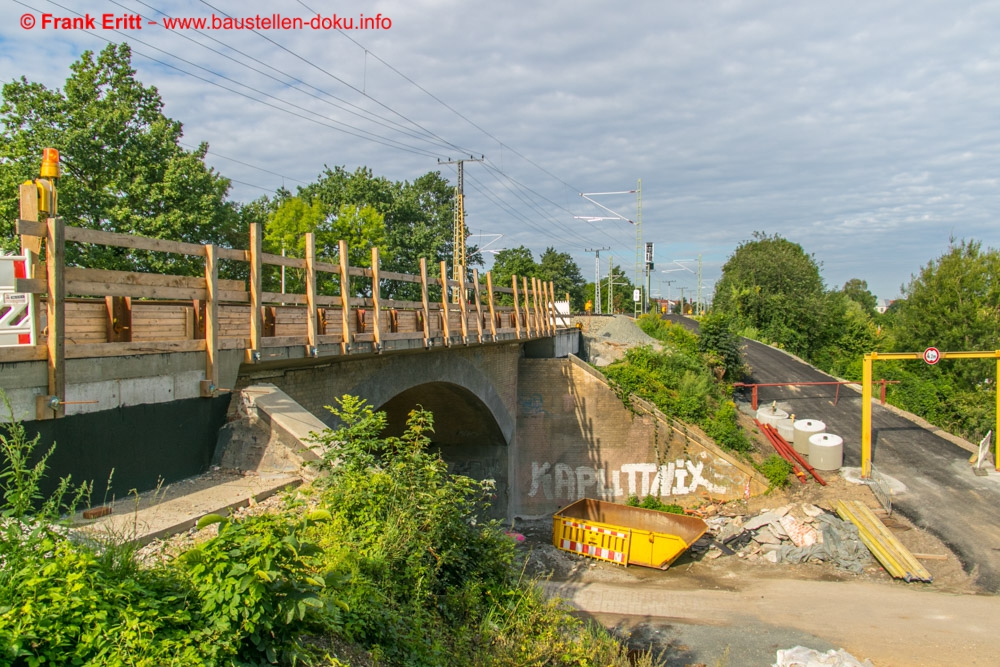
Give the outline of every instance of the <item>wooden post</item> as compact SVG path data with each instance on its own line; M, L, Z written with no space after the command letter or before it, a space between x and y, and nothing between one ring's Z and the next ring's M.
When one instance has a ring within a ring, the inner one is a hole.
M487 272L486 276L488 305L490 318L490 330L491 340L496 340L496 331L495 310L493 290L492 277L491 272Z
M106 342L132 342L132 320L131 297L111 296L105 296L106 312Z
M65 409L62 403L66 399L65 338L65 279L64 270L65 248L65 228L61 218L48 218L46 222L46 240L45 244L47 279L47 339L48 397L40 397L36 404L36 415L39 419L58 418L65 416Z
M371 251L372 288L373 312L373 324L374 344L376 352L381 353L382 349L381 313L380 304L379 252L377 246L372 246Z
M442 290L442 327L444 342L445 346L450 346L450 329L448 303L447 266L445 261L440 261L440 271Z
M307 345L306 356L311 357L317 354L318 338L318 317L316 300L317 288L315 262L316 264L316 252L315 233L310 232L305 234L306 291L307 313Z
M340 240L338 246L340 273L341 320L342 334L341 350L342 354L347 354L350 350L351 337L350 330L350 312L349 299L350 285L349 268L348 249L346 241Z
M532 304L535 317L536 326L535 329L536 335L543 335L546 333L545 326L541 316L541 310L539 300L540 299L539 290L541 281L534 277L532 279Z
M262 290L262 224L254 222L250 224L250 254L249 258L250 270L249 290L250 300L250 348L247 352L245 359L249 362L259 361L261 357L261 342L263 331L263 319L261 298Z
M201 384L201 397L212 397L218 387L218 274L217 249L213 243L204 247L206 251L205 267L206 289L205 333L206 347L206 378Z
M527 277L522 277L523 296L527 338L532 338L532 332L537 330L537 327L534 328L531 316L530 305L530 298Z
M556 310L556 286L555 281L549 280L549 302L551 309L549 312L552 324L552 334L555 335L557 326L558 326L559 322L558 314ZM565 303L569 304L568 298Z
M518 280L516 275L512 275L512 279L514 302L514 309L513 311L515 323L516 335L518 339L522 338L522 326L521 322L519 298L518 285Z
M459 284L458 293L458 300L461 317L461 335L463 344L468 344L468 335L467 290L464 267L458 267L461 269L458 273L458 280Z
M424 347L427 348L430 346L430 323L429 302L428 287L427 264L426 258L420 257L421 292L423 315L423 325Z
M478 341L481 345L483 341L483 336L484 332L481 301L480 294L480 288L478 270L474 268L473 273L473 285L474 289L477 327Z
M37 188L33 183L26 183L19 186L19 197L20 219L39 222L39 214ZM21 243L21 252L26 258L26 269L25 276L30 279L37 279L42 277L37 274L39 256L41 252L41 237L22 235L20 239ZM39 344L38 338L41 334L40 323L40 299L38 294L32 294L28 297L32 300L32 328L35 338L33 344Z
M540 313L543 324L543 330L547 336L552 334L551 321L551 311L549 297L548 283L539 279L539 285L541 293L540 298Z

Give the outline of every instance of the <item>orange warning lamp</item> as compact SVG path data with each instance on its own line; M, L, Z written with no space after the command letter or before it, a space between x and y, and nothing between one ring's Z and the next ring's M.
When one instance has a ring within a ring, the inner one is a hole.
M43 151L42 163L40 175L43 178L60 178L59 159L59 150L52 148L44 148Z

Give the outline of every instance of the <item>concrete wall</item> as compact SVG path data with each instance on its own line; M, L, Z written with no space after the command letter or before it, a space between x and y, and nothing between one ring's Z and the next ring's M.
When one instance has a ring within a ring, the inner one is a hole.
M200 397L200 381L205 380L205 354L201 352L187 352L79 359L66 360L66 402L83 401L83 403L65 405L66 416L94 413L125 407L162 403ZM35 397L48 394L48 374L46 361L0 364L0 387L8 397L16 419L27 422L36 418ZM243 350L223 350L219 352L220 387L231 388L236 381L243 356ZM5 410L0 410L0 423L10 419Z
M512 515L544 516L584 496L624 503L629 495L655 495L665 502L689 502L706 497L729 499L742 496L749 479L752 494L764 492L767 483L752 467L717 447L714 443L671 422L644 402L633 402L633 411L626 408L600 374L573 356L568 359L522 359L519 363L519 384L517 418L517 448L512 477Z

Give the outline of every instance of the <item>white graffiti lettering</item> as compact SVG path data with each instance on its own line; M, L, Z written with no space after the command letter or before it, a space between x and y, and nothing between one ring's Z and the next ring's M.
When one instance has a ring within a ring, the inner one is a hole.
M703 461L679 459L664 466L653 463L631 463L621 465L619 469L610 471L612 483L608 484L608 472L604 467L597 469L591 466L581 466L573 467L564 463L532 462L529 497L534 498L541 492L546 500L575 500L586 497L596 497L610 500L627 495L656 496L684 495L696 492L700 487L713 494L724 494L728 491L725 485L712 482L705 477L705 465Z
M531 487L529 493L529 497L535 497L539 491L539 487L543 491L545 498L550 500L553 498L552 475L548 472L551 466L549 462L540 465L536 462L532 462L532 476Z

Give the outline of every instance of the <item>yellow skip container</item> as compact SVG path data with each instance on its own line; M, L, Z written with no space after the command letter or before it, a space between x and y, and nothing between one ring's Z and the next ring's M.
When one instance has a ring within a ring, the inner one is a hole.
M707 531L708 525L699 518L633 507L592 499L584 498L558 511L553 518L553 545L560 549L626 566L630 564L665 569Z

